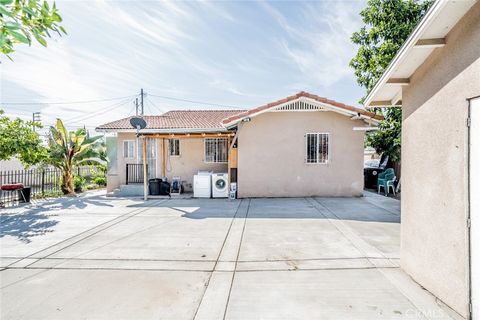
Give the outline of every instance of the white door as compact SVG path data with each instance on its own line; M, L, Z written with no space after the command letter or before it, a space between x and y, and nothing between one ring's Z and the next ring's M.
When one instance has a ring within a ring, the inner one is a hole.
M470 100L470 116L471 120L470 131L470 148L469 150L470 158L469 162L470 166L469 170L470 174L469 180L470 184L470 217L471 221L470 238L471 270L471 286L472 308L472 320L480 320L480 97Z

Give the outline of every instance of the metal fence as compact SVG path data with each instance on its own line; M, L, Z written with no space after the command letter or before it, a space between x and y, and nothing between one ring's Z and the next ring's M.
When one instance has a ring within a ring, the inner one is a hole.
M144 171L143 164L126 164L126 185L130 184L143 183L144 179ZM148 170L148 164L147 166L147 172Z
M0 171L0 185L13 184L20 183L31 188L31 197L37 198L52 195L52 194L61 192L60 184L61 178L61 170L49 167L50 168L39 168L23 170ZM91 178L95 171L100 170L94 166L81 166L74 169L74 175L86 177L87 182L90 182ZM17 191L8 191L0 190L0 203L6 204L14 202L18 200L19 196Z

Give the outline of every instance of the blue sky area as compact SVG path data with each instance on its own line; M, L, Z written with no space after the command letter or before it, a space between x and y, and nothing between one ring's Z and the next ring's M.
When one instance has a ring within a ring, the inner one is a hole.
M36 44L31 47L20 45L12 56L13 62L2 58L1 101L8 115L30 118L33 111L41 111L44 125L50 125L57 116L63 118L71 128L85 125L89 128L133 113L132 97L143 87L147 94L146 114L155 114L172 109L191 109L220 108L216 106L172 100L153 95L207 102L241 108L252 108L303 90L356 106L365 91L356 84L352 69L347 65L357 50L350 42L350 35L362 25L359 13L365 3L357 1L287 1L265 2L241 1L190 2L124 1L57 1L68 36L51 38L47 49ZM114 98L129 98L93 103L71 104L8 104L17 103L70 102Z

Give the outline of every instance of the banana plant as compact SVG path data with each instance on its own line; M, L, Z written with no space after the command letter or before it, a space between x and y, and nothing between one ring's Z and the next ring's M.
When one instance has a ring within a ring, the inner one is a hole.
M99 145L99 139L103 136L90 137L86 129L82 128L75 131L67 131L61 120L57 119L55 126L50 127L50 132L48 141L49 149L49 160L52 165L62 171L61 188L63 193L69 195L74 195L74 167L78 166L82 164L102 163Z

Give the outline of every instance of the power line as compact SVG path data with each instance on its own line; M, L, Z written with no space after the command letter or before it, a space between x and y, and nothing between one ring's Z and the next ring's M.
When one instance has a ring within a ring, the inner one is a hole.
M149 98L147 94L147 96L146 101L154 108L160 112L160 114L164 113L166 111L161 110L160 107L156 106Z
M215 106L226 108L225 107L236 109L245 109L243 108L234 106L224 105L219 104L215 103L205 102L192 100L177 98L172 97L164 96L153 94L148 93L147 95L150 96L161 98L169 100L179 101L184 102L200 104Z
M0 102L0 104L13 105L47 105L52 104L56 105L61 104L83 104L101 102L111 101L124 99L128 98L132 98L137 96L139 95L131 95L129 96L119 97L102 99L94 100L72 101L56 102Z
M127 99L122 101L106 107L106 108L88 115L83 116L79 117L75 117L65 120L64 123L78 123L78 121L83 121L97 116L105 113L125 104L131 101L130 99Z

